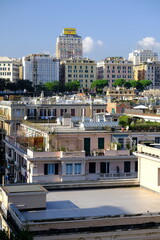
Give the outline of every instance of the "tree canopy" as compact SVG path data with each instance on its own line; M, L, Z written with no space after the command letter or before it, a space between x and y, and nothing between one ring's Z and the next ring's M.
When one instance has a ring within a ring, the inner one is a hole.
M65 90L68 91L78 91L78 90L80 86L80 82L78 81L71 81L73 82L69 82L65 84Z
M91 85L91 88L96 88L94 87L101 88L105 88L103 87L108 86L108 80L103 79L100 79L93 81Z
M116 87L119 86L123 86L124 85L126 81L123 79L122 78L115 80L116 81L112 84Z
M151 85L153 83L149 80L142 80L138 81L134 80L127 81L123 79L118 79L112 84L116 87L119 86L123 86L129 89L131 87L135 88L140 91L143 91L146 87Z
M148 80L140 80L140 82L143 86L143 88L147 88L146 87L151 85L152 83L152 81Z
M125 115L124 116L120 116L119 119L119 124L123 127L125 127L130 125L132 120L131 119L129 116Z
M55 82L47 82L44 84L47 90L48 89L49 91L58 92L59 90L59 82L57 81L53 81Z

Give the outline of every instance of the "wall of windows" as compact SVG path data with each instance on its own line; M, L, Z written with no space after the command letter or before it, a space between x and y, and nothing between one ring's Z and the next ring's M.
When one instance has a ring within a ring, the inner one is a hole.
M66 163L66 175L79 174L81 174L82 170L81 167L82 169L81 164L82 163L78 163L72 164L73 163L68 163L67 165Z

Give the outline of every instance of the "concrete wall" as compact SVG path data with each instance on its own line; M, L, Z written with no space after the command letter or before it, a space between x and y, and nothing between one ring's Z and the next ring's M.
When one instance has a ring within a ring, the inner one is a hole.
M156 148L140 144L138 144L138 148L136 153L134 154L138 157L139 171L138 175L141 187L142 186L148 188L154 191L160 192L160 150L159 148Z
M26 194L22 193L23 194L13 194L11 197L11 194L8 198L8 204L11 203L15 204L16 205L18 209L26 209L45 208L46 206L46 193L39 193L35 194L35 193Z

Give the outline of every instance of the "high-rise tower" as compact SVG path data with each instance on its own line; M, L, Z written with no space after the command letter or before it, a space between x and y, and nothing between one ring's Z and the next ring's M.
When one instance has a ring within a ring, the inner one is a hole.
M63 30L63 34L57 38L56 47L56 57L60 59L61 60L67 59L71 58L80 59L83 57L82 42L82 37L77 35L76 30L76 28L64 28Z

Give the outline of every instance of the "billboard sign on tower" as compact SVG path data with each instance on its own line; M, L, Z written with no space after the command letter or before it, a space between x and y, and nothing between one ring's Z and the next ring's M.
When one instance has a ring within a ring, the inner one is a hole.
M68 35L68 34L71 35L75 35L76 33L76 28L64 28L63 30L63 34Z

